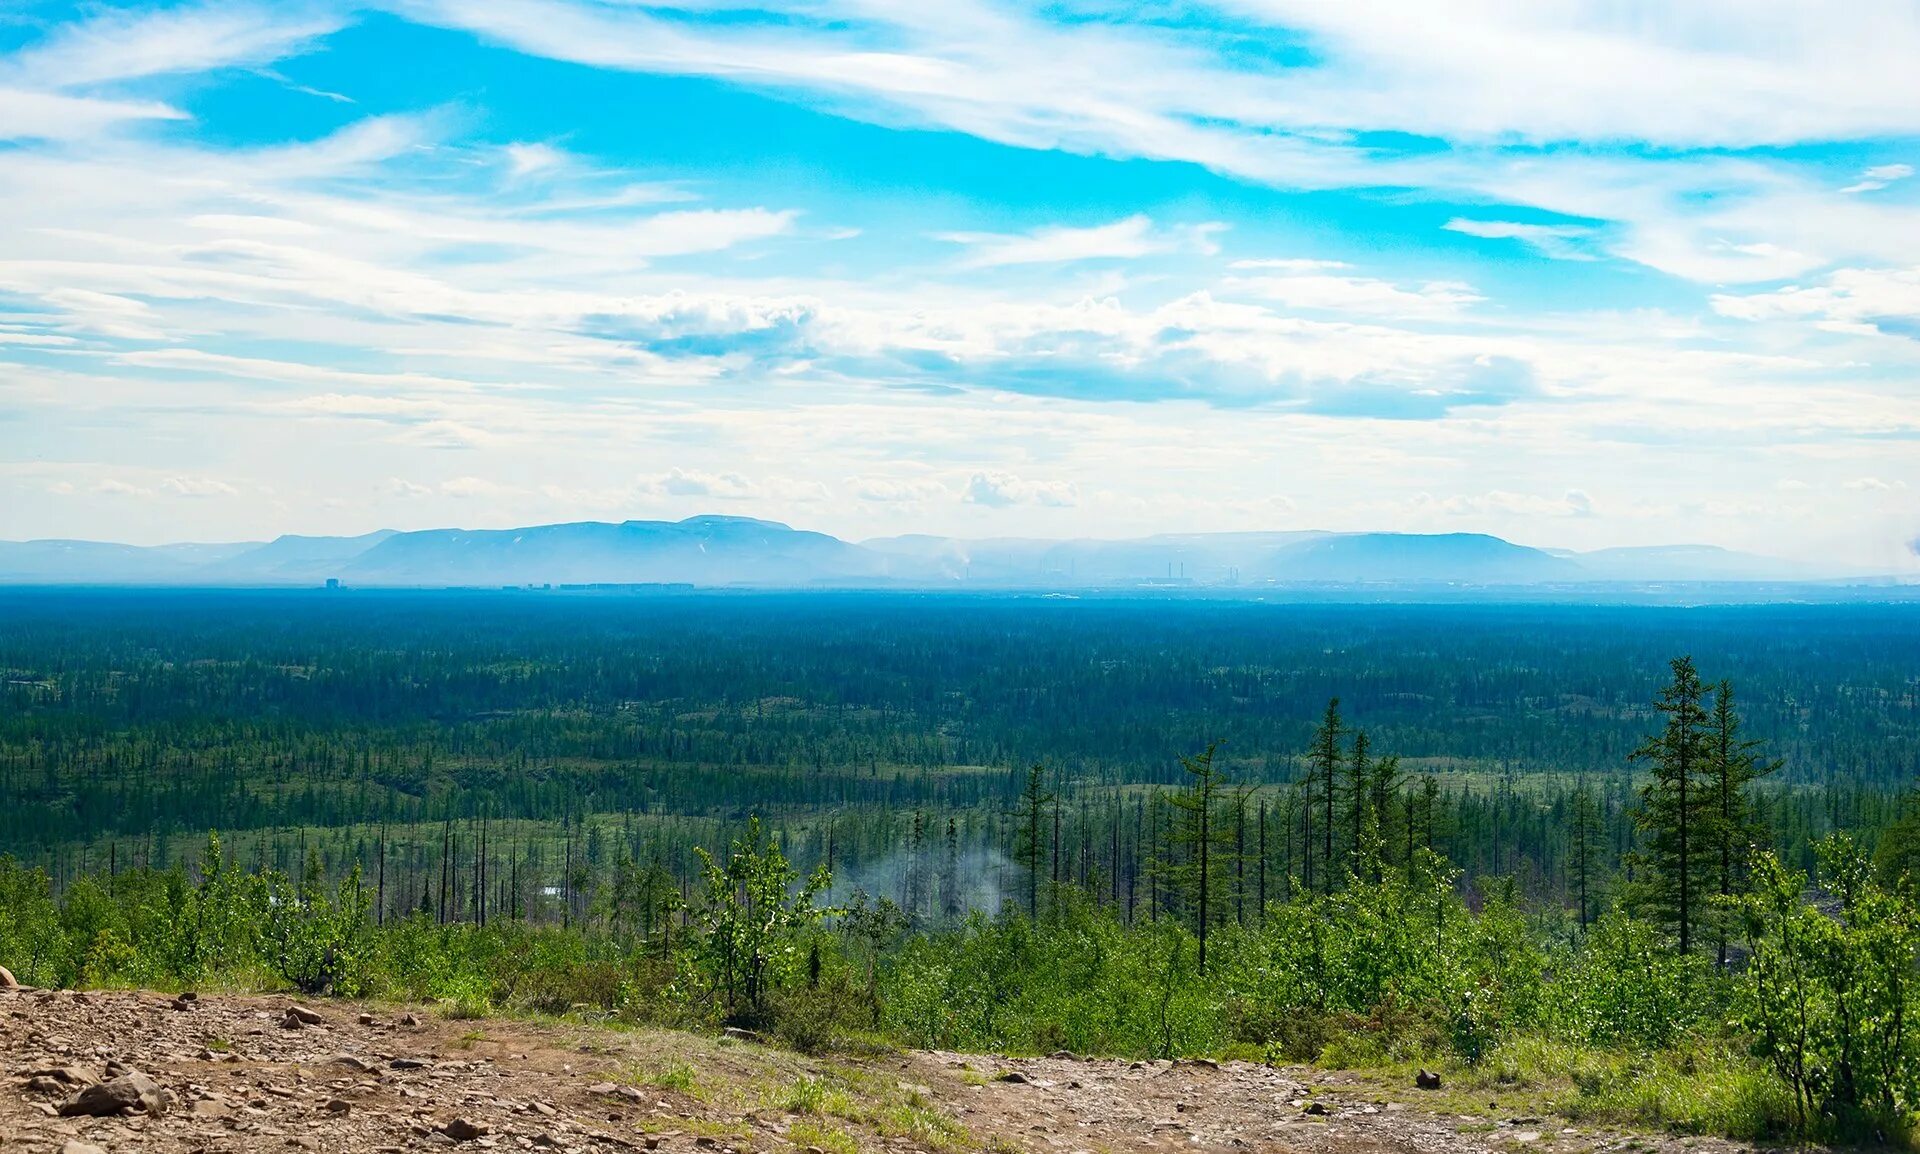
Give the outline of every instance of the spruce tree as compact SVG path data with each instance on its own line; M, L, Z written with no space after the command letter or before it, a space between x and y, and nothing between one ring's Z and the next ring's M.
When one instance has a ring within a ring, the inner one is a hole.
M1214 915L1214 891L1227 876L1221 843L1229 831L1224 821L1216 822L1216 808L1221 792L1227 788L1225 774L1216 764L1217 742L1195 756L1183 756L1181 761L1188 778L1187 786L1170 799L1180 818L1176 831L1177 843L1185 848L1185 857L1176 870L1191 913L1198 946L1197 972L1206 973L1209 934Z
M1344 787L1348 804L1348 854L1349 868L1354 878L1363 877L1367 872L1367 863L1362 861L1366 828L1369 818L1369 810L1372 763L1369 756L1370 742L1365 731L1355 731L1353 738L1350 757L1347 762L1347 779Z
M1732 682L1723 679L1715 688L1713 712L1709 724L1708 784L1714 815L1711 837L1717 892L1724 900L1746 892L1751 855L1756 844L1765 840L1767 831L1748 789L1752 782L1780 767L1778 762L1763 762L1758 751L1764 743L1740 737L1741 721L1734 704ZM1717 964L1727 965L1728 936L1727 917L1716 911L1715 924Z
M1336 776L1343 761L1338 741L1345 730L1339 713L1339 701L1337 697L1330 700L1322 721L1314 733L1310 754L1307 785L1309 812L1313 803L1312 792L1317 787L1321 795L1318 800L1322 809L1321 883L1324 892L1332 892L1336 794Z
M1025 787L1020 796L1021 838L1016 852L1027 871L1029 916L1037 918L1039 881L1045 843L1042 824L1047 808L1055 800L1045 788L1045 769L1038 762L1029 767Z
M1636 882L1638 903L1663 921L1674 933L1679 952L1690 953L1713 874L1712 836L1715 816L1710 767L1712 753L1709 715L1704 704L1706 689L1689 656L1671 661L1672 681L1660 691L1654 706L1665 718L1664 730L1648 738L1630 757L1650 766L1652 778L1643 788L1634 821L1648 835Z
M1583 779L1577 786L1569 801L1568 823L1570 827L1569 879L1577 905L1579 924L1584 931L1590 925L1602 848L1599 810Z

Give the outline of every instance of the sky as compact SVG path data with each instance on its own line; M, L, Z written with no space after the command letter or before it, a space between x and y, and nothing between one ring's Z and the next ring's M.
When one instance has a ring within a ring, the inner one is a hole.
M144 543L734 513L838 533L1081 536L1248 529L1470 531L1568 549L1694 541L1881 572L1920 572L1920 7L1900 1L1223 0L1213 3L513 0L0 6L0 538L75 537Z

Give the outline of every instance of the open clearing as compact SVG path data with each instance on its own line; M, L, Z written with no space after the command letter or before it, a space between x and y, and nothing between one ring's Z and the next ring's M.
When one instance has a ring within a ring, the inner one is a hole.
M332 1001L301 1003L284 996L205 995L189 1001L150 992L13 991L0 994L0 1149L27 1151L242 1151L386 1152L455 1147L568 1151L656 1150L668 1154L848 1154L858 1151L1113 1154L1123 1151L1648 1151L1736 1151L1736 1143L1578 1128L1537 1111L1539 1099L1462 1104L1459 1091L1427 1093L1357 1074L1234 1062L1136 1062L1056 1057L1019 1059L927 1052L824 1058L805 1057L736 1038L509 1018L454 1021L422 1008ZM158 1083L162 1112L63 1116L58 1108L88 1082L108 1081L134 1070ZM320 1021L291 1025L289 1010L297 1005Z

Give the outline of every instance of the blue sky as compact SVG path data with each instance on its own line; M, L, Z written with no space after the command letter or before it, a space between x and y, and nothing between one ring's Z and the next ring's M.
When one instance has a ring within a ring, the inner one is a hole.
M1920 301L1920 17L1909 3L1600 3L1223 0L1219 3L636 3L587 0L398 0L387 4L14 5L0 19L0 537L76 536L147 541L738 512L859 537L905 531L1066 536L1245 527L1471 531L1568 548L1696 540L1879 571L1913 571L1920 524Z

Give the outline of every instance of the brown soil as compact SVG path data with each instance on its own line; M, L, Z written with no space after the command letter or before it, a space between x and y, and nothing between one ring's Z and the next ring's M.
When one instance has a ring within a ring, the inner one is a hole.
M850 1154L854 1151L1112 1154L1123 1151L1519 1151L1734 1150L1733 1144L1576 1130L1549 1118L1444 1114L1405 1094L1353 1076L1234 1063L998 1058L916 1052L863 1059L811 1059L744 1041L671 1032L504 1019L456 1022L421 1009L275 997L208 995L186 1004L153 992L0 991L0 1151L173 1151L308 1150L357 1154L450 1148L585 1151L657 1150L665 1154ZM58 1115L74 1086L40 1072L65 1067L68 1079L103 1079L122 1067L147 1074L167 1092L164 1112L105 1117ZM320 1024L287 1027L288 1007L300 1003L318 1012Z

